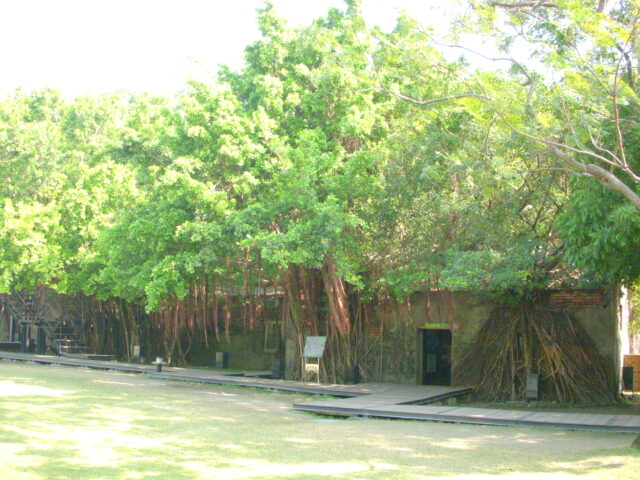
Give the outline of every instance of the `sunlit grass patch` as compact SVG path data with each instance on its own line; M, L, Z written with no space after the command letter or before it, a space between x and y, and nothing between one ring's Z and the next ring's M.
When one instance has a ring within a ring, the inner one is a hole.
M8 381L0 381L0 391L3 397L37 396L46 396L61 397L72 392L67 390L62 390L21 383L17 383L14 381L10 380Z
M337 420L292 411L291 404L306 400L304 395L165 381L132 374L0 362L0 407L0 480L51 479L251 479L318 479L337 478L372 479L472 478L595 479L605 475L608 480L633 478L640 469L640 456L628 448L633 435L518 428L493 427L363 419Z

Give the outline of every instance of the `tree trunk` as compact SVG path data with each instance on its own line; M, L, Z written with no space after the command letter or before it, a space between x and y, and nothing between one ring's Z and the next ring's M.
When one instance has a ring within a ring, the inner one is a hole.
M329 346L330 344L333 348L331 362L333 364L332 375L332 380L342 375L343 372L354 366L354 361L351 350L351 334L352 328L345 283L343 279L337 275L335 263L333 258L329 256L326 264L322 271L323 280L329 308L328 331L331 335Z
M284 281L285 301L293 329L292 338L296 346L294 357L287 372L287 378L294 379L300 379L304 377L303 364L303 352L305 340L308 335L318 335L317 320L317 309L315 303L316 296L314 291L314 283L312 279L314 275L314 270L308 271L302 266L291 265L286 272Z

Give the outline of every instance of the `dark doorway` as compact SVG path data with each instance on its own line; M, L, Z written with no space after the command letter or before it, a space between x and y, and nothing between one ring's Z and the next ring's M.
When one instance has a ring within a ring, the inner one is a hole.
M422 383L426 385L451 385L451 352L452 336L450 330L438 329L426 329L422 331L423 333L422 346L423 350L422 355L422 365L423 379Z

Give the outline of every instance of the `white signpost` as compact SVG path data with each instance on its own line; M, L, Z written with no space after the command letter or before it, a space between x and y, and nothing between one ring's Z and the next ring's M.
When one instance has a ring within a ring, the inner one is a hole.
M310 336L305 338L305 345L303 355L304 360L305 376L309 375L310 379L313 374L316 374L317 383L320 383L320 362L325 350L326 340L326 336Z

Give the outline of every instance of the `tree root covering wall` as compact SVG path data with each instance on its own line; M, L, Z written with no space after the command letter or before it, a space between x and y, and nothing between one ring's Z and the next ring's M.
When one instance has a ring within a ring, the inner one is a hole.
M332 383L343 382L348 371L359 363L364 333L363 325L369 306L356 295L348 296L345 282L337 274L333 260L329 259L328 263L321 269L311 269L300 266L291 266L285 276L285 296L283 305L282 318L286 325L284 334L285 340L286 378L293 380L306 380L310 378L304 372L303 350L307 336L328 336L324 355L321 361L320 374L321 381Z
M388 301L376 306L374 323L367 325L366 345L359 360L363 377L370 381L387 381L409 383L422 383L421 347L422 331L429 328L449 328L452 333L452 384L476 386L478 398L490 400L524 400L526 375L533 372L539 374L541 398L565 403L588 404L612 403L617 398L618 342L616 327L616 296L612 290L602 291L592 291L594 297L603 298L597 302L576 306L571 294L565 294L567 301L550 303L551 292L537 294L535 301L524 301L511 306L501 306L465 292L433 292L413 295L403 302ZM581 291L576 294L582 299L590 291Z
M416 333L419 320L419 308L412 308L408 302L398 303L389 299L384 300L378 303L374 319L367 324L365 329L366 339L360 362L360 367L364 378L371 381L380 381L400 383L416 383L418 352Z
M422 383L420 366L423 329L444 326L451 329L453 333L453 362L455 363L460 351L465 345L474 341L481 320L489 311L492 305L470 293L439 291L413 295L400 302L390 298L381 299L375 306L373 315L365 326L366 334L366 345L360 360L361 369L364 377L371 381L380 381L410 383Z
M422 382L422 331L431 328L450 329L452 333L452 384L475 386L481 398L499 400L523 400L526 374L539 373L542 398L569 403L608 403L616 397L618 350L616 323L616 295L599 293L595 302L584 302L585 291L577 307L571 296L540 294L534 300L503 307L468 293L441 291L413 295L400 302L382 295L372 301L346 292L329 266L323 270L291 267L282 282L267 296L253 298L221 292L215 295L193 294L183 300L165 303L161 311L149 314L140 306L119 300L99 301L89 297L58 297L57 308L79 323L92 352L117 354L119 360L131 360L134 345L141 345L147 360L160 356L177 365L214 365L216 351L228 352L232 368L269 369L274 359L286 358L286 379L305 380L302 355L306 336L325 335L329 338L321 370L322 382L343 382L350 367L356 367L363 381L381 381L413 384ZM269 323L272 328L271 348L265 351L265 327ZM564 304L557 298L569 298Z
M262 370L270 368L273 357L277 352L264 352L265 324L268 319L278 318L280 311L280 299L273 297L263 298L259 306L245 302L243 297L230 297L227 305L221 302L215 306L218 311L212 313L210 303L207 311L191 296L184 300L166 304L160 312L147 313L141 305L118 299L103 301L83 295L71 296L57 295L50 293L49 298L57 313L76 325L80 329L83 339L92 353L114 354L120 361L132 361L134 346L140 346L142 355L148 362L160 356L173 365L187 365L214 366L216 351L229 353L229 368ZM255 309L252 317L248 313L249 308ZM233 321L225 322L226 315ZM214 318L220 324L214 326Z
M523 302L515 306L500 306L495 308L483 322L475 344L458 363L455 375L462 383L473 384L479 397L499 401L525 399L527 374L538 374L540 399L574 404L604 404L616 401L616 385L614 371L599 352L594 342L574 315L555 307L528 302Z

